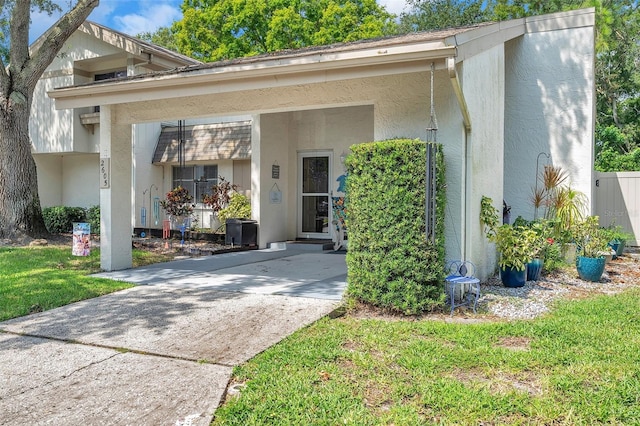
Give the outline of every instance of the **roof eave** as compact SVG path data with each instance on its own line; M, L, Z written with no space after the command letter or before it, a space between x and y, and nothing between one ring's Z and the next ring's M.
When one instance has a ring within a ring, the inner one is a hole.
M55 89L47 94L56 100L56 109L62 109L115 104L131 101L140 101L167 98L169 90L177 94L183 88L191 86L199 86L199 93L206 94L206 85L211 86L212 93L241 90L279 85L310 83L335 78L344 78L348 74L353 78L358 75L374 75L378 73L388 74L395 65L395 72L412 72L413 68L403 66L418 62L427 70L426 63L456 55L456 46L447 46L443 40L420 43L387 46L344 52L325 51L309 55L268 58L255 62L232 64L221 66L188 68L106 83Z

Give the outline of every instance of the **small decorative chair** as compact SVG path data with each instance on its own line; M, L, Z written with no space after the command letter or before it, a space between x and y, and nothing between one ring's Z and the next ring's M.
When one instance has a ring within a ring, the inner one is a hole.
M473 301L473 310L475 314L477 305L480 295L480 280L475 277L475 265L468 261L455 260L448 263L446 269L445 290L449 298L451 309L451 315L453 315L454 309L461 306L468 305ZM455 302L458 298L458 303Z

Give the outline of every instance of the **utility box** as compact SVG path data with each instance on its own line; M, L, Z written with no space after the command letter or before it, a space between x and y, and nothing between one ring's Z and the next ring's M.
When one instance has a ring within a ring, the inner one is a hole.
M225 244L237 246L257 246L257 221L248 219L226 219L225 225L226 227Z

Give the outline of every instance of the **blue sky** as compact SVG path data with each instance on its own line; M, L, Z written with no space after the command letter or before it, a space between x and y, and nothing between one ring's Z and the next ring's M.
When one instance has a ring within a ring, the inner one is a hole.
M138 1L124 0L100 0L100 4L89 17L88 19L111 28L133 36L143 32L152 32L163 26L168 26L176 20L181 19L182 14L180 8L183 0L142 0ZM30 40L33 41L55 22L60 17L55 15L50 17L45 14L33 14L30 35ZM384 5L390 13L400 14L405 6L405 0L377 0L380 4ZM64 8L68 9L69 1L57 1Z

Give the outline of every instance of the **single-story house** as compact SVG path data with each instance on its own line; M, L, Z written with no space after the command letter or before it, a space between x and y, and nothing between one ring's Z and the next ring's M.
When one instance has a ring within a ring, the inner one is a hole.
M484 195L493 198L496 208L509 203L512 216L534 217L529 195L534 186L541 153L549 154L547 161L568 170L574 187L592 198L595 101L594 76L595 10L586 9L453 29L296 50L208 64L198 64L116 79L86 83L77 80L48 91L59 112L99 107L99 120L94 124L99 137L99 197L102 215L101 234L101 265L106 271L131 267L130 239L140 193L154 185L166 193L175 180L170 143L158 152L159 140L146 158L135 153L135 128L156 123L199 120L227 122L250 129L250 172L237 174L249 177L253 219L258 221L258 245L265 248L269 243L300 238L331 238L332 228L318 225L318 218L326 217L331 195L338 193L344 169L341 160L353 144L396 137L426 138L432 88L438 127L437 139L443 146L447 170L446 247L448 259L466 259L475 263L481 279L495 270L496 254L486 240L479 218L480 199ZM244 152L238 139L230 152ZM193 146L193 152L202 154L207 145ZM433 88L430 83L432 64L435 70ZM70 125L62 116L60 125ZM138 182L146 175L144 186Z

